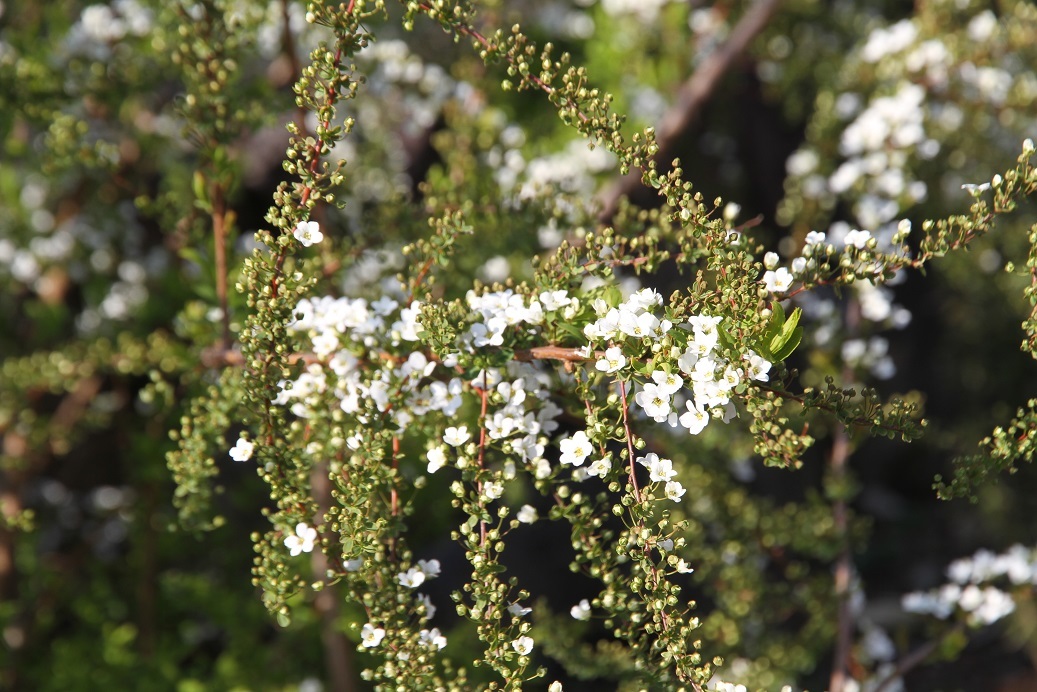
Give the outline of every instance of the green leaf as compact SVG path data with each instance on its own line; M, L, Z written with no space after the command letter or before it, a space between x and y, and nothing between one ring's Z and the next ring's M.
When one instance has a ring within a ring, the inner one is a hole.
M775 303L776 308L768 331L770 337L767 346L770 353L774 358L774 362L786 359L798 346L802 338L803 329L798 325L803 311L799 308L795 308L787 320L780 304Z

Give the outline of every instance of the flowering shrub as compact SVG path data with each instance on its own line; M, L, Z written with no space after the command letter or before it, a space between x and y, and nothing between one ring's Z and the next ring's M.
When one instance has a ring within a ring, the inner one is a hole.
M247 525L254 548L252 584L282 630L301 633L318 619L331 688L350 690L359 678L381 689L515 689L608 681L625 689L894 688L908 670L886 630L911 621L874 622L852 559L868 528L850 509L856 494L850 451L866 437L917 441L926 429L918 394L881 394L874 386L898 375L888 335L915 319L890 287L985 242L997 223L1019 223L1037 186L1032 138L1034 8L1020 3L998 14L965 3L928 5L912 18L885 23L863 11L840 9L793 51L789 28L817 11L806 1L775 17L772 1L751 6L735 27L718 11L664 2L555 3L532 32L510 23L508 10L465 2L238 3L210 1L163 6L121 1L86 7L67 30L61 69L84 96L73 107L46 89L48 68L16 41L0 45L0 79L35 77L18 103L18 128L42 130L53 168L76 180L82 166L105 172L100 207L53 214L43 200L61 195L38 176L20 189L22 211L0 242L5 276L22 302L2 310L40 328L5 361L0 410L4 473L19 491L34 487L33 455L67 455L82 437L130 414L171 435L172 447L136 442L151 455L165 451L179 526L197 531ZM805 140L789 153L775 221L790 231L780 243L768 238L769 218L740 219L743 207L700 192L701 161L680 162L665 97L638 61L613 98L579 62L604 61L587 36L608 29L636 56L657 32L665 54L709 73L756 35L759 90L806 123ZM959 618L937 640L1005 618L1033 584L1031 555L1020 547L985 568L952 562L948 586L903 597L903 611ZM943 497L976 496L989 474L1031 460L1036 407L1033 399L936 484ZM272 203L263 219L234 199L264 161L259 141L282 126L290 133ZM1004 245L986 263L1012 277L1011 291L1034 302L1037 229ZM819 486L788 497L746 485L753 477L818 467ZM18 500L6 512L3 553L13 562L15 527L28 530L35 516ZM149 87L165 79L176 106L120 102L125 93L161 100ZM601 183L636 179L657 196L639 210L622 198L644 193ZM545 573L580 575L579 585L560 594L543 586ZM957 178L974 151L989 183ZM822 78L826 40L846 62ZM237 684L273 684L253 670L225 674ZM663 31L674 17L693 34L687 46ZM138 637L133 628L106 634L110 649ZM1021 320L1031 356L1037 335L1033 312ZM282 123L260 113L264 98L284 108ZM234 478L240 469L256 470L262 490ZM73 339L64 350L49 341L47 330ZM805 89L817 107L796 115ZM990 583L1004 577L1016 588L1011 596ZM431 163L407 149L424 140ZM873 27L859 43L853 35L862 20ZM13 615L9 638L28 637ZM69 312L73 283L83 305Z

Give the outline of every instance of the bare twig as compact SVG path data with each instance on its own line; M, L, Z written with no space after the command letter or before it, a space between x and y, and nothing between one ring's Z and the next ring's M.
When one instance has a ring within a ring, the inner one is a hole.
M952 635L964 632L965 626L964 622L960 622L939 637L920 646L902 658L891 672L874 688L874 692L883 692L887 689L898 679L924 662L939 646L945 640Z
M658 149L655 159L659 164L668 163L678 137L698 121L705 105L714 93L722 78L745 52L754 38L763 30L776 12L781 0L758 0L739 21L724 44L704 60L692 76L682 86L672 107L666 112L656 128L656 141ZM598 219L607 224L616 214L620 199L628 196L641 185L641 172L635 170L626 175L604 193L600 199L603 209Z
M848 673L853 635L856 627L851 602L851 584L853 567L849 534L849 513L845 491L849 460L851 454L849 432L844 424L839 423L835 429L829 461L830 482L836 494L832 508L834 529L842 546L834 570L834 589L838 600L835 649L828 692L843 692L849 677ZM858 332L860 317L859 303L851 298L847 304L843 319L846 333L852 336ZM843 372L844 380L849 380L854 376L848 365Z
M338 627L340 597L335 586L328 581L329 560L322 550L313 550L311 561L314 574L317 580L323 581L323 588L315 595L314 606L321 618L321 635L330 688L334 692L354 692L357 688L357 678L354 659L354 648ZM321 521L326 522L333 501L327 461L314 464L311 473L311 486L322 515Z

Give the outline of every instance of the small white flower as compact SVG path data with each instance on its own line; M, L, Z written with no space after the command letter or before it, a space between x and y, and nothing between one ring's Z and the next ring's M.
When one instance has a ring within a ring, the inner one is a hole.
M397 579L400 584L408 588L416 588L426 581L426 574L420 569L415 566L404 572L398 573Z
M668 459L660 459L656 453L649 453L643 457L638 457L635 461L649 469L651 482L665 482L677 474L672 467L672 461Z
M538 516L537 510L529 504L524 504L519 510L516 515L516 519L521 523L532 524L537 520Z
M610 459L606 458L602 458L595 461L590 464L587 470L589 475L604 478L612 468L612 463Z
M314 221L300 221L293 232L293 236L305 247L322 242L324 236L320 230L318 222Z
M236 443L236 444L229 452L230 457L235 461L240 462L244 462L251 458L255 447L254 443L244 438L239 438Z
M699 407L692 401L685 403L688 410L679 417L680 425L688 429L691 434L695 435L701 432L705 428L709 421L709 415L704 409Z
M520 617L524 616L533 610L529 607L523 607L517 602L509 605L507 609L509 613L516 617Z
M679 559L675 567L676 571L682 574L686 574L694 572L694 569L689 566L687 562L683 559Z
M441 569L441 565L438 559L432 559L430 560L418 560L418 568L426 577L431 578L439 576Z
M421 630L419 633L419 641L430 648L435 648L439 650L443 649L447 644L447 639L443 636L438 628L433 628L430 630Z
M807 232L805 239L805 243L808 245L819 245L824 243L826 239L826 235L824 232L814 231Z
M361 567L363 563L363 558L357 558L353 559L343 560L343 565L344 569L348 572L353 572L358 571Z
M610 347L605 351L605 355L596 362L595 366L597 370L607 374L611 374L619 371L626 365L627 361L620 348L616 347Z
M589 619L591 615L591 607L589 601L586 599L582 599L579 603L570 609L570 613L573 618L577 620L585 621Z
M489 481L483 484L482 492L482 496L485 501L490 501L498 499L503 493L503 483L495 481Z
M578 466L582 465L587 457L592 453L593 448L585 431L578 431L573 435L560 441L559 446L561 450L560 463Z
M305 523L298 523L295 530L295 534L287 536L284 540L284 545L290 549L291 556L296 556L304 552L308 553L313 550L317 536L316 530Z
M970 193L976 194L984 192L990 189L991 185L990 183L974 184L967 183L960 185L962 189Z
M427 468L429 474L434 473L445 465L447 461L445 452L442 447L437 447L428 451L426 455L429 462Z
M548 688L548 692L563 692L563 688L562 683L556 680L551 683Z
M651 377L653 381L657 386L659 391L664 394L671 395L675 393L681 389L684 383L683 379L675 373L670 373L660 369L652 372Z
M776 270L770 270L765 272L762 279L765 286L768 291L776 293L782 293L788 290L792 284L794 279L793 275L786 267L781 267Z
M530 637L526 636L522 636L515 640L511 644L512 648L521 655L528 655L532 650L535 641Z
M665 493L667 498L675 502L680 502L683 495L685 494L686 490L678 481L668 481L665 486Z
M471 436L466 426L462 425L457 427L452 426L445 429L443 437L444 442L452 446L457 447L462 445L469 440Z
M426 621L432 619L437 609L435 605L431 601L430 597L423 594L419 594L417 599L420 604L424 606L425 613L421 618Z
M366 623L362 628L361 633L362 645L367 648L377 647L384 638L386 633L384 628L379 628L375 627L370 623Z
M848 247L852 246L861 249L866 249L868 241L872 238L870 231L865 230L851 230L844 236L844 244Z
M547 291L539 294L538 299L546 311L554 311L568 306L570 301L566 290L558 290L556 291Z

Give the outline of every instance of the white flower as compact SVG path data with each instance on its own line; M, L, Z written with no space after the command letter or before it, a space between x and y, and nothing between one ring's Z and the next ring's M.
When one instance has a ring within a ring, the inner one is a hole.
M594 450L585 431L579 431L572 436L560 441L559 446L561 450L560 463L565 464L571 464L575 466L579 466L583 464L586 458Z
M548 688L548 692L563 692L563 688L562 683L556 680L551 683Z
M398 573L397 579L400 584L408 588L416 588L426 581L426 575L419 567L413 567L405 572Z
M448 444L455 447L461 446L471 438L466 425L456 427L451 426L445 429L443 437L443 441Z
M589 475L604 478L612 468L611 460L607 458L603 458L595 461L590 464L587 470Z
M709 421L709 416L705 409L699 407L692 401L686 402L687 412L681 415L679 418L680 425L688 429L690 433L694 435L699 433L705 428Z
M689 566L687 562L683 559L679 559L675 567L677 573L686 574L694 572L694 569Z
M426 456L429 461L427 469L429 474L434 473L445 465L447 460L445 452L442 447L437 447L428 451Z
M591 607L589 601L586 599L582 599L579 603L570 609L570 613L573 618L577 620L585 621L589 619L591 614Z
M771 363L753 351L750 350L747 354L749 363L748 368L748 378L759 381L767 381L769 378L768 373L771 367Z
M805 237L805 243L808 245L819 245L824 243L826 239L826 235L824 232L814 231L809 231Z
M597 370L610 374L617 372L625 366L627 361L620 348L616 347L610 347L605 352L604 357L598 360L595 366Z
M979 193L984 192L990 189L991 185L990 183L975 184L968 183L960 185L962 189L970 193Z
M861 249L866 249L868 241L872 238L870 231L865 230L851 230L844 236L844 242L847 247L852 246Z
M236 443L236 444L229 452L230 457L235 461L239 462L243 462L251 458L255 447L254 443L244 438L239 438Z
M303 552L309 553L313 550L317 536L316 530L305 523L298 523L295 530L295 534L287 536L284 540L284 545L289 548L292 556L296 556Z
M626 311L620 313L619 324L619 330L625 334L639 338L653 338L659 336L661 331L661 323L659 319L650 313L646 312L639 315Z
M519 510L516 515L517 520L522 523L531 524L537 520L538 516L537 510L529 504L524 504Z
M770 270L765 272L762 280L767 290L776 293L782 293L788 290L794 279L793 275L786 267L781 267L776 270Z
M538 299L545 310L554 311L568 306L570 301L566 290L558 290L556 291L548 291L540 293Z
M503 493L503 483L495 481L489 481L484 483L482 489L482 496L485 501L491 501L499 498Z
M532 650L535 641L530 637L526 636L522 636L515 640L511 644L512 648L521 655L528 655Z
M516 617L521 617L531 612L532 610L531 608L522 606L517 602L509 605L507 609L509 613Z
M664 422L672 409L671 404L670 395L663 390L660 386L654 383L648 383L643 386L642 390L635 395L635 402L643 408L646 414L657 422Z
M429 560L418 560L418 569L424 573L426 577L431 578L439 576L441 569L441 563L436 559Z
M430 648L442 649L447 645L447 641L438 628L434 628L430 630L421 630L419 633L419 641Z
M363 558L356 558L354 559L348 559L343 561L343 565L344 569L348 572L353 572L358 571L361 567L363 563Z
M322 242L324 236L320 230L318 222L314 221L300 221L293 232L293 236L305 247Z
M776 253L772 252L767 252L764 257L763 263L766 270L773 270L778 266L779 262L779 257Z
M683 495L685 494L686 490L678 481L668 481L665 486L665 493L667 498L675 502L680 502Z
M660 370L654 370L651 375L652 380L657 385L660 392L664 394L671 395L680 390L684 383L683 379L675 373L671 373Z
M419 594L417 599L420 604L424 606L425 612L422 619L426 621L432 619L436 611L436 606L431 601L430 597L423 594Z
M638 457L637 462L648 468L651 482L665 482L677 474L672 467L672 461L668 459L660 459L656 453L650 453L643 457Z
M362 644L364 647L371 648L378 646L384 638L386 633L384 628L376 628L371 623L367 623L362 627L361 634Z

